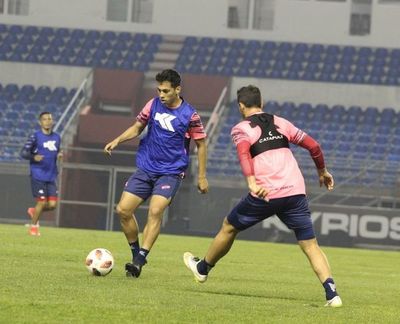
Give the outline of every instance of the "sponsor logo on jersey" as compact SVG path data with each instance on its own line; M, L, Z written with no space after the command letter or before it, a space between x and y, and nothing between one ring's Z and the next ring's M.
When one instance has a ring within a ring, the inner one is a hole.
M259 143L261 143L274 140L283 139L283 135L279 134L281 135L273 135L271 130L270 132L269 130L268 136L263 138L261 138L259 139Z
M155 120L159 122L159 123L162 128L172 132L176 132L175 131L171 123L176 117L167 113L163 113L161 114L157 112L155 115Z
M48 149L50 151L57 151L56 142L55 140L50 140L48 141L43 143L43 147Z

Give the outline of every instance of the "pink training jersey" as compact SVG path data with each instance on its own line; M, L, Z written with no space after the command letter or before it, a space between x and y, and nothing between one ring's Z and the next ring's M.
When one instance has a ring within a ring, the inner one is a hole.
M280 198L300 194L305 194L305 186L304 179L296 160L290 149L286 147L268 150L257 155L252 158L256 183L261 186L269 190L268 199ZM243 141L247 141L252 145L258 141L274 141L278 136L271 136L264 138L260 138L262 133L260 127L250 127L251 122L246 119L233 127L231 132L232 140L236 146ZM286 119L273 115L273 122L276 128L277 132L285 136L290 143L299 144L306 135L306 133L296 127Z

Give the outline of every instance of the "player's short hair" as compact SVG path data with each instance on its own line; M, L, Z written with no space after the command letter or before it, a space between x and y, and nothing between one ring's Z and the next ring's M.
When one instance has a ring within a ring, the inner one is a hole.
M51 116L51 112L46 111L42 111L44 112L41 112L39 116L39 121L43 115L50 114Z
M261 93L259 88L253 85L248 85L237 90L237 101L238 103L242 103L245 107L257 107L261 108L262 104L262 102Z
M162 71L156 75L156 81L160 83L168 81L171 85L174 89L175 88L181 85L181 78L178 72L172 69L167 69Z

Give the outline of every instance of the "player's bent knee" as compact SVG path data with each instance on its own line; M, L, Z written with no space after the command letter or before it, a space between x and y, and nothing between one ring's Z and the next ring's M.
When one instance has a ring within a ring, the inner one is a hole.
M165 209L157 206L151 206L149 209L149 216L154 216L158 217L163 215L164 210Z
M122 207L119 205L117 205L116 210L117 213L121 219L126 219L132 217L132 213L127 210L127 209Z
M56 208L57 204L57 202L55 201L49 201L47 204L47 209L52 210L54 210Z
M222 228L221 230L227 234L235 235L236 234L239 232L233 225L229 223L227 219L225 218L223 223Z

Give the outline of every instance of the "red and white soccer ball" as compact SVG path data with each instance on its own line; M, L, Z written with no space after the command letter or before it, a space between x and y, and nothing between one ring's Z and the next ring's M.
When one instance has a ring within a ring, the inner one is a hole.
M86 258L85 264L90 273L96 276L105 276L111 272L114 266L114 259L110 251L106 249L102 248L96 248L90 252Z

